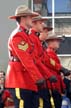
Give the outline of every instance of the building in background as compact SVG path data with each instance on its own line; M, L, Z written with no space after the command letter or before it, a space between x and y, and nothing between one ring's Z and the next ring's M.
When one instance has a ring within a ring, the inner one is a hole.
M57 35L61 35L65 36L65 39L63 43L61 43L61 46L58 52L59 55L62 63L64 65L70 69L71 69L71 0L31 0L31 9L34 11L38 12L43 16L44 16L48 18L48 21L46 23L49 25L47 26L52 26L53 28L53 32L56 32Z
M51 23L49 24L52 25L54 29L54 31L60 34L70 35L71 33L70 29L71 31L71 0L30 0L32 1L31 4L32 2L31 6L33 10L34 11L38 12L42 15L46 17L48 17L49 20L48 21L49 23L47 24Z

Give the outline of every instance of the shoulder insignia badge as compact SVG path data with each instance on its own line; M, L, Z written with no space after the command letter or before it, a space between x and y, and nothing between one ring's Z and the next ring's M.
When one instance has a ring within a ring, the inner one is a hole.
M27 50L29 46L27 45L29 44L24 42L24 41L20 41L22 42L18 45L18 49L25 51Z
M51 57L50 60L51 65L55 66L55 62Z

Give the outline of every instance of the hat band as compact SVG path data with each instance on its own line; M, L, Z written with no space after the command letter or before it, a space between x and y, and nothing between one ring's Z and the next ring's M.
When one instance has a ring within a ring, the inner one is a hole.
M33 13L20 13L16 14L16 16L22 16L31 15Z

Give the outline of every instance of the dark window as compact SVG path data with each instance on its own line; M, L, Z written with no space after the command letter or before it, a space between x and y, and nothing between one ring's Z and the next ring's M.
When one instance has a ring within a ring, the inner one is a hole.
M62 42L61 43L60 47L58 51L58 54L71 54L71 37L65 37L64 41Z

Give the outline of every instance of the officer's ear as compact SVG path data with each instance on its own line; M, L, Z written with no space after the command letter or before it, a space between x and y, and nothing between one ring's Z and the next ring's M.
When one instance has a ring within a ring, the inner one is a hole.
M17 23L19 23L20 25L21 17L17 17L16 19Z

